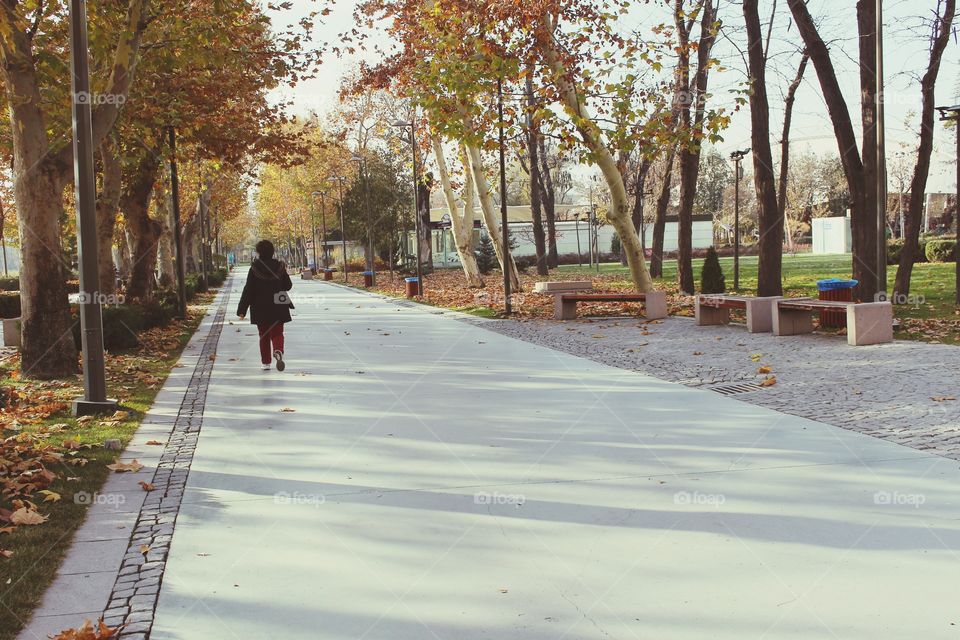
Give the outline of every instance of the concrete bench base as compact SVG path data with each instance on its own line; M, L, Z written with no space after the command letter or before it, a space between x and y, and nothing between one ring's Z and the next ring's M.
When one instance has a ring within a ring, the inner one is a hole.
M752 333L771 332L773 328L774 302L783 298L779 296L769 297L746 297L711 295L700 294L697 298L695 309L696 325L701 326L721 325L730 323L730 309L740 308L744 309L746 314L746 324L748 332ZM710 305L711 300L716 303Z
M852 346L861 346L891 342L893 338L893 308L891 302L877 302L875 303L851 303L846 305L847 329L847 343ZM802 309L784 308L775 303L775 312L773 316L773 333L778 336L794 335L812 332L814 328L813 315L818 314L821 309L815 301L811 301L810 308Z
M21 347L21 318L16 318L2 319L3 341L3 345L17 348Z
M304 280L313 280L314 276L312 271L308 269L305 269L301 271L301 279Z

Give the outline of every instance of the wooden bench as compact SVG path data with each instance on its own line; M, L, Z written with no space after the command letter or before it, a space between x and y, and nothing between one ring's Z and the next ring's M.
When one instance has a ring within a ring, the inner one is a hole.
M700 326L719 325L730 323L730 310L735 309L744 310L746 314L746 322L748 333L772 332L773 320L773 303L781 298L780 296L768 297L759 297L737 296L722 294L701 294L696 297L695 310L696 325Z
M813 329L813 315L825 310L841 310L846 312L847 324L847 340L849 345L858 346L890 342L893 340L893 311L891 302L860 303L817 300L810 298L783 298L774 303L775 307L773 318L773 333L778 336L811 333Z
M647 293L563 293L555 295L555 318L559 320L576 319L576 308L578 303L583 302L640 302L644 304L644 316L649 320L665 318L668 314L667 300L666 293L658 291Z

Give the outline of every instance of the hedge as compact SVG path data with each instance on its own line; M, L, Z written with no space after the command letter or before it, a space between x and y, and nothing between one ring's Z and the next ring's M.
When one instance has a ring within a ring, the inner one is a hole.
M941 263L946 262L953 262L956 251L957 241L953 240L944 239L942 240L931 240L926 244L925 253L927 259L931 262Z

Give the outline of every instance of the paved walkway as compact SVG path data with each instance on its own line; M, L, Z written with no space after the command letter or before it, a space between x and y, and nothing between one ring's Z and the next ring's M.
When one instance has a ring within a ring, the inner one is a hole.
M960 347L907 341L864 347L850 347L842 336L806 335L785 337L747 333L742 325L697 327L692 318L674 317L645 325L631 319L588 319L560 323L548 321L483 321L482 326L504 334L620 368L647 373L666 380L723 393L736 393L739 400L849 429L960 460ZM756 385L768 376L756 373L761 365L769 366L778 383L765 389Z
M954 590L960 557L959 469L953 460L509 338L435 310L407 306L321 282L298 282L292 295L299 312L288 333L288 371L259 372L254 334L249 324L224 325L208 389L202 427L186 481L152 622L152 639L495 639L888 638L957 638L959 621Z

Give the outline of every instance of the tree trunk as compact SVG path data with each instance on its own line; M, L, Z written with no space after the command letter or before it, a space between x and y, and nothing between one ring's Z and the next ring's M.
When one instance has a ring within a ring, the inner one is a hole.
M870 215L868 203L876 200L875 195L867 199L868 192L874 192L873 184L868 182L865 176L864 163L857 149L857 142L851 118L833 66L827 46L819 34L804 0L788 0L788 4L815 69L832 123L849 192L852 224L854 228L854 247L853 274L861 283L856 293L860 299L872 299L876 291L875 262L870 261L870 255L863 255L863 218ZM865 53L864 48L871 49L875 39L861 37L861 59ZM858 17L861 30L866 25L858 4ZM873 129L867 128L864 139L865 147ZM874 66L870 63L865 73ZM872 32L872 23L867 29ZM876 243L874 232L872 243ZM870 40L869 45L862 40Z
M425 173L417 184L418 196L418 214L420 218L420 256L421 272L430 274L433 270L432 233L430 214L431 204L430 204L433 181L431 174Z
M538 141L538 155L542 169L538 172L540 179L538 184L541 190L541 200L543 205L547 230L547 264L550 269L559 267L559 258L557 246L556 215L556 194L551 171L547 159L546 148L543 135L540 135Z
M458 210L442 145L439 139L431 136L432 145L436 159L442 188L447 204L451 220L451 227L459 259L469 288L482 288L484 284L473 249L474 196L472 180L467 175L464 186L464 201L462 215Z
M944 51L949 41L956 10L956 0L945 0L944 10L934 27L931 37L930 56L927 69L921 80L921 94L922 100L920 137L916 162L911 182L909 207L905 221L905 235L894 285L895 301L909 294L913 267L919 250L919 237L922 221L925 195L933 148L935 104L935 88Z
M628 198L622 175L616 160L602 140L602 133L590 118L590 114L580 98L580 93L569 78L568 73L562 62L553 37L555 26L552 17L547 16L548 39L543 51L546 64L551 69L560 97L582 140L600 169L609 188L611 202L608 217L619 236L628 261L634 286L640 292L653 291L653 283L647 268L638 237L630 216Z
M546 242L542 213L542 207L541 192L537 185L541 182L538 144L540 135L537 121L533 114L537 107L533 91L533 76L534 70L532 66L528 70L525 88L529 111L526 116L526 122L528 138L527 142L529 159L530 191L532 222L532 230L534 238L536 258L536 267L538 276L547 276L549 273Z
M877 198L878 171L877 162L878 158L877 135L878 116L876 66L876 0L858 0L857 13L859 33L859 47L862 138L861 153L864 181L863 206L851 215L853 255L853 278L858 280L859 297L861 301L873 302L877 292L886 290L886 282L879 282L878 265L877 228L878 209L881 205Z
M679 166L680 180L680 200L678 212L678 276L680 291L692 295L695 291L695 281L692 264L692 226L693 210L695 203L703 135L705 107L709 77L709 63L716 34L716 9L712 0L703 0L700 34L697 50L697 68L692 84L688 80L690 71L687 54L683 54L678 65L678 85L681 89L680 96L689 96L682 103L680 110L680 121L688 135L680 154ZM683 13L677 15L678 28L689 28L681 23L688 19ZM695 105L691 113L691 102Z
M165 287L174 287L176 283L176 273L173 237L173 225L170 195L165 187L166 179L161 179L159 188L155 188L154 203L161 226L161 234L158 249L158 259L159 285Z
M667 154L664 173L661 184L660 192L657 199L652 241L650 270L652 277L663 278L663 261L665 226L672 188L673 167L675 160L676 151L675 147L671 147Z
M501 226L498 220L482 161L480 150L476 147L469 145L465 145L467 153L465 155L468 165L467 170L474 183L474 187L478 195L486 228L494 247L501 268L504 272L509 274L512 292L521 292L517 269L512 254L505 252L503 247ZM507 256L510 262L505 262Z
M785 233L789 250L793 252L794 246L793 238L787 213L787 192L789 180L789 140L792 121L792 115L796 97L796 93L800 86L809 60L809 55L804 51L794 79L788 89L785 101L785 109L781 141L781 157L778 190L778 211L784 222Z
M163 225L150 217L149 206L160 163L160 156L151 149L144 149L135 169L135 174L130 177L123 190L120 203L128 229L131 233L132 241L131 245L132 265L127 291L128 298L146 300L153 295L159 241Z
M96 203L98 247L99 285L102 294L114 294L116 287L116 270L113 260L113 244L119 204L122 188L122 175L120 159L117 155L116 142L108 135L101 144L99 149L102 169L101 191Z
M770 140L769 108L766 87L765 70L766 64L757 0L744 0L743 9L748 41L748 56L751 88L749 98L751 121L751 131L754 171L754 182L758 204L759 239L758 296L764 297L782 295L783 226L779 211Z

